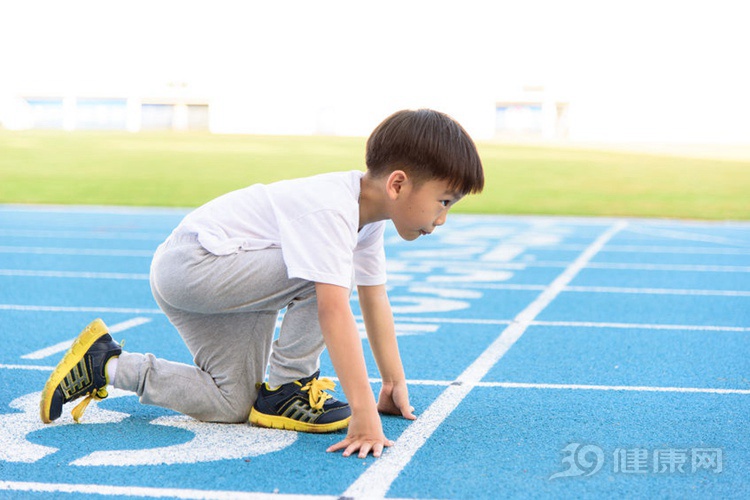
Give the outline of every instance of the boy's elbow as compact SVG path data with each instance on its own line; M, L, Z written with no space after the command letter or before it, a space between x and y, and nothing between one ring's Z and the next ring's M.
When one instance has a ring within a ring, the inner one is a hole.
M320 284L316 284L316 289L318 308L318 314L321 327L325 328L328 325L339 323L349 316L353 316L349 300L349 290L335 285Z

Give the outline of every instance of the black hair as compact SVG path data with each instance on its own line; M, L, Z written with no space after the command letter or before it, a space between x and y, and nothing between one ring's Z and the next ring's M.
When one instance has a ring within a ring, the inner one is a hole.
M449 188L462 195L481 192L484 186L484 176L482 164L474 142L460 124L448 115L431 109L398 111L387 118L377 126L368 139L366 149L366 163L368 171L377 178L398 169L403 170L418 183L434 179L448 180Z

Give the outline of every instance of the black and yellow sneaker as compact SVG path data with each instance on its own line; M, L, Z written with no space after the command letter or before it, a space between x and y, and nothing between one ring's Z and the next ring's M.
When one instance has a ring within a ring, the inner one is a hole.
M109 334L106 326L101 319L96 319L81 332L48 379L41 394L40 411L41 420L45 423L49 423L60 417L64 404L84 396L87 396L72 412L74 420L78 422L91 399L101 400L107 397L106 387L108 383L105 367L110 358L121 355L122 348Z
M336 431L347 427L351 416L351 411L348 403L337 400L325 391L335 389L335 383L328 378L318 379L319 371L311 376L300 380L285 384L275 389L270 389L267 383L260 385L258 397L250 413L250 422L255 426L315 433L323 433Z

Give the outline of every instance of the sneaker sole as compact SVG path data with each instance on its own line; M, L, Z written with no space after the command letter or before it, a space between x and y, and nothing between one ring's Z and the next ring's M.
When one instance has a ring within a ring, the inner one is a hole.
M327 433L336 431L347 428L351 417L338 421L325 424L318 424L302 422L281 416L263 414L252 408L249 420L251 424L261 427L312 433Z
M79 335L64 356L50 376L45 385L41 395L40 406L40 417L45 424L53 422L50 416L50 409L53 395L55 391L65 377L75 365L77 365L95 341L108 332L107 327L101 319L96 319L89 324Z

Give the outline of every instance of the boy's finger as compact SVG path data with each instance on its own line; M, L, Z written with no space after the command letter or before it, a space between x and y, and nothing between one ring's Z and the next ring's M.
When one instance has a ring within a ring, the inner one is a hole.
M372 445L368 443L364 443L360 448L358 457L362 459L367 457L367 456L371 450L371 446L374 454L374 447L372 447Z
M326 451L328 452L332 452L340 450L348 446L349 443L348 440L344 440L330 446Z
M343 452L343 456L345 457L349 457L349 456L360 448L360 443L356 442L357 443L353 443L346 447L345 451Z
M403 417L410 420L414 420L417 418L414 414L414 407L412 406L407 407L409 408L405 408L401 410L401 413Z

